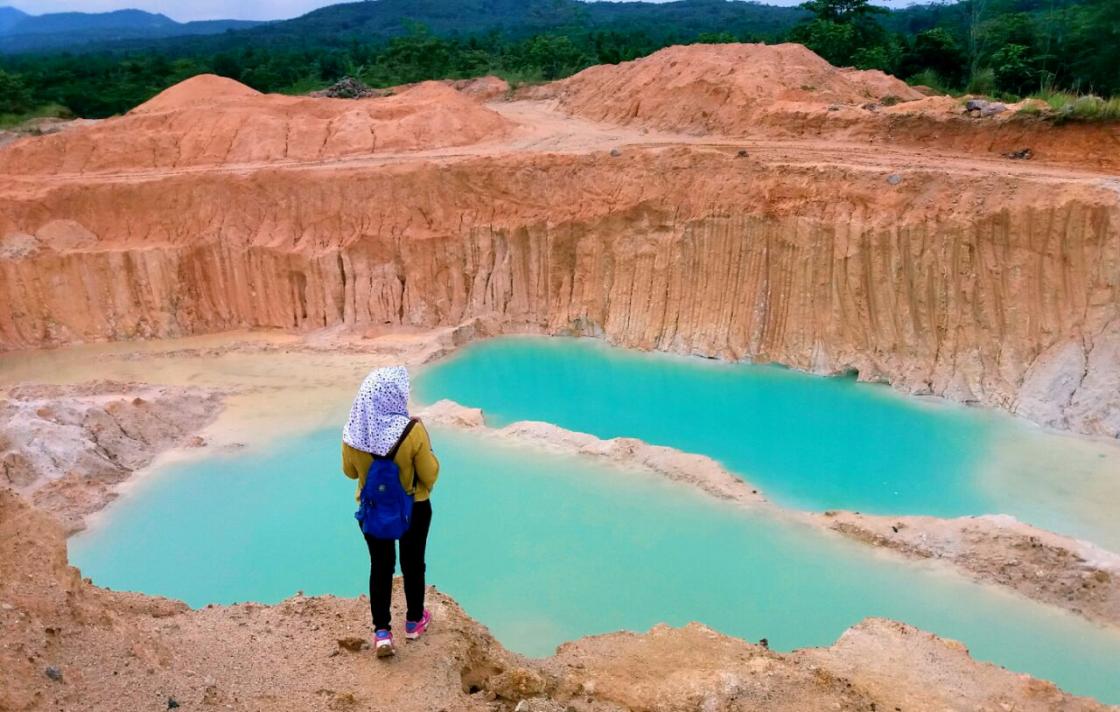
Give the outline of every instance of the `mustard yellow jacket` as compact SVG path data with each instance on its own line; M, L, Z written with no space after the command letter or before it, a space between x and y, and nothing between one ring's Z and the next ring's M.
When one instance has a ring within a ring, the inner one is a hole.
M394 459L400 471L400 480L406 491L412 493L416 502L428 500L438 478L439 470L439 462L432 450L429 436L422 422L417 422L400 445ZM356 449L343 442L342 447L342 471L348 478L357 480L355 499L360 501L360 494L373 458L371 454Z

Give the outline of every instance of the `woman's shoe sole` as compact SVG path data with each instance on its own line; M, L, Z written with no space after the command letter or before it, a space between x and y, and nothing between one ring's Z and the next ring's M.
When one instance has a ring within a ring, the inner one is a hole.
M395 649L391 646L379 646L375 648L376 656L379 658L383 658L390 657L395 655Z

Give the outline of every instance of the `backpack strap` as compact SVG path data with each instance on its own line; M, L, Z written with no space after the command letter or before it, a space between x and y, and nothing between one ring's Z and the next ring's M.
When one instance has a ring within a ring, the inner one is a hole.
M406 440L414 425L419 421L415 418L410 419L398 441L386 457L391 460L395 459L398 450L402 443ZM408 493L414 497L416 488L416 480L417 474L414 466L413 471L412 484Z
M385 456L385 459L394 460L397 453L401 445L408 436L414 425L419 421L413 417L407 424L398 440L391 449Z

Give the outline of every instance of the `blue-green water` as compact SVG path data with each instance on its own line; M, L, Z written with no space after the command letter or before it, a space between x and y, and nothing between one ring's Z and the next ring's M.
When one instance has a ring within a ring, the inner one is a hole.
M945 517L990 513L1011 514L1042 527L1088 538L1105 545L1120 546L1120 447L1108 452L1115 469L1104 492L1093 494L1089 481L1100 476L1079 473L1078 467L1103 470L1100 453L1079 453L1064 438L1026 427L1001 413L937 403L918 403L883 386L857 383L853 378L822 378L772 366L753 366L622 350L591 339L518 338L480 342L423 371L415 380L414 395L423 403L445 398L483 409L489 424L500 426L516 420L539 420L606 438L624 436L711 456L785 506L813 510L838 509L887 514L924 514ZM1005 454L1028 443L1062 455L1056 471L1044 472L1032 462L1005 458ZM1057 478L1065 482L1065 487L1052 486Z
M889 616L965 642L976 657L1052 680L1071 691L1120 703L1119 637L1075 617L968 581L949 572L898 561L810 528L727 506L684 488L582 459L519 447L473 434L432 428L443 471L434 496L428 580L456 598L510 648L541 656L566 639L623 628L641 631L662 620L677 625L696 619L727 633L753 640L765 637L778 649L831 644L844 629L867 616ZM353 484L338 472L338 433L335 429L288 441L265 453L250 452L171 465L152 474L113 505L91 530L71 540L71 557L97 584L177 597L195 606L246 600L274 602L296 592L354 595L364 590L368 561L352 515Z

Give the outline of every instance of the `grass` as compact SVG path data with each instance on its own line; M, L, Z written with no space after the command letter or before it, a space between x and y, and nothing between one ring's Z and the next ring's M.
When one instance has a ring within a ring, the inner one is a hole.
M1028 98L1044 102L1050 108L1046 110L1038 106L1025 107L1020 113L1050 118L1059 122L1120 122L1120 96L1107 99L1093 95L1081 95L1057 91L1044 91L1032 95Z
M321 80L312 78L303 78L290 85L279 90L278 93L289 95L304 95L314 91L324 89L333 84L334 82Z
M59 118L66 119L73 118L73 115L67 107L57 104L51 104L40 107L33 111L20 114L0 114L0 129L8 129L19 126L27 121L38 118Z
M912 86L917 85L926 86L943 95L955 93L942 79L934 70L926 69L919 73L910 77L906 82Z

